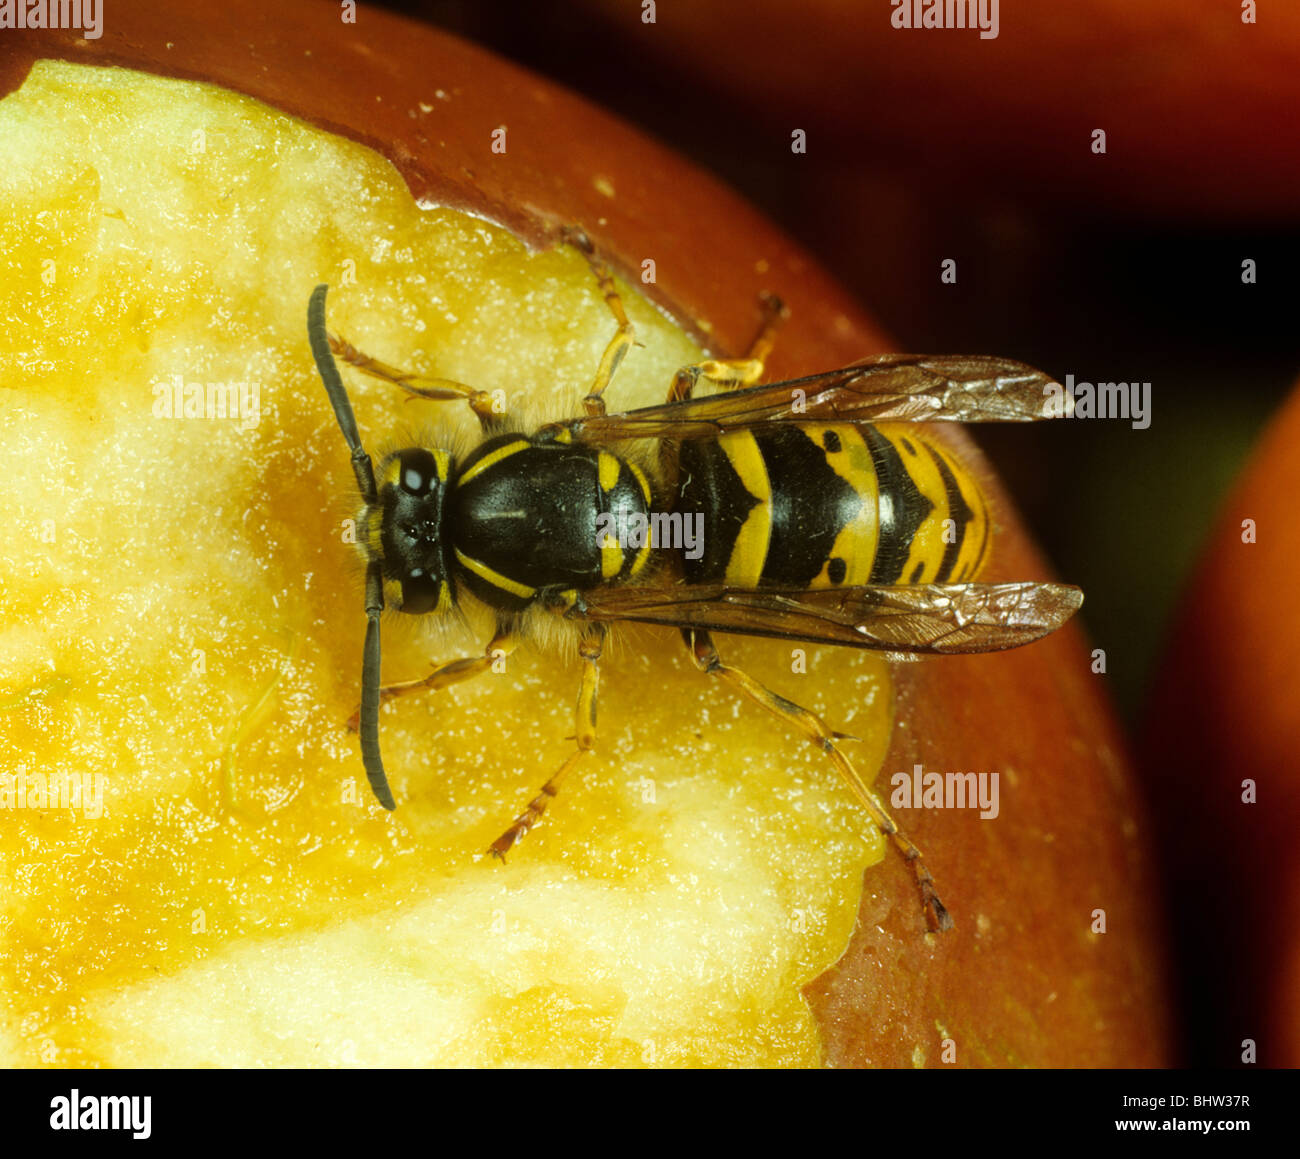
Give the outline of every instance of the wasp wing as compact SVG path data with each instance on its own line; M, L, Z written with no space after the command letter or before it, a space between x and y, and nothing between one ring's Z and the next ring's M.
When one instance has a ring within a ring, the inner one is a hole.
M1083 592L1076 587L1054 583L1014 582L863 586L834 589L793 589L735 590L723 584L679 584L664 588L613 587L585 593L568 616L587 620L644 622L678 627L919 654L975 653L1002 650L1033 642L1060 627L1083 604Z
M585 441L610 441L633 438L692 439L714 437L727 431L780 422L821 422L947 421L962 422L1029 421L1061 417L1072 411L1072 397L1049 376L1023 363L987 356L930 356L887 354L835 371L615 414L578 419L563 424Z

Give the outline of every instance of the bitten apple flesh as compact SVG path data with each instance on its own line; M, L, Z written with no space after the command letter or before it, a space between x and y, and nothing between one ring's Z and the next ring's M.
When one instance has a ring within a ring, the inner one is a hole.
M361 573L348 537L357 504L347 454L306 346L305 307L312 285L330 282L330 324L379 359L505 393L510 408L532 422L576 413L612 327L585 262L570 249L533 253L507 232L465 212L417 207L397 172L377 154L220 88L115 69L42 61L0 107L0 434L11 531L0 544L0 734L19 801L0 826L5 941L0 1056L7 1065L817 1065L820 1034L800 989L832 965L849 943L865 869L885 848L818 752L695 671L674 633L629 629L603 661L599 748L504 867L483 853L570 751L579 663L572 654L516 652L499 674L384 710L380 733L399 810L390 816L371 800L348 719L358 696L364 618ZM869 777L880 768L892 722L888 668L880 658L825 648L798 675L780 642L726 641L727 656L860 738L853 757ZM427 436L463 452L478 430L465 406L408 402L390 386L347 373L358 422L371 453ZM629 286L623 288L638 339L607 395L615 408L662 401L674 369L700 352ZM482 625L441 634L397 616L385 620L385 678L417 678L436 660L482 649ZM925 936L915 892L902 884L898 897ZM83 791L79 808L55 807L49 792Z

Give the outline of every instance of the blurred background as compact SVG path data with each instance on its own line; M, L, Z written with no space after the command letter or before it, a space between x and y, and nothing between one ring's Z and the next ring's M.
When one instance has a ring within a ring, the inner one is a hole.
M641 0L393 0L385 6L443 27L577 91L685 154L759 205L848 287L908 352L996 354L1028 361L1063 380L1151 382L1151 425L1140 431L1120 419L975 431L1061 577L1085 588L1087 630L1106 656L1114 698L1130 724L1137 718L1177 596L1227 488L1266 422L1300 372L1294 273L1300 266L1300 154L1290 116L1300 105L1300 14L1267 10L1264 26L1244 24L1235 2L1187 12L1178 0L1156 0L1137 6L1110 0L1001 5L996 39L968 30L893 29L889 1L790 4L771 0L645 3ZM940 283L940 262L957 261L957 284ZM792 130L807 132L807 153L791 153ZM1242 261L1257 262L1257 283L1242 284ZM1092 152L1092 133L1106 130L1106 154Z

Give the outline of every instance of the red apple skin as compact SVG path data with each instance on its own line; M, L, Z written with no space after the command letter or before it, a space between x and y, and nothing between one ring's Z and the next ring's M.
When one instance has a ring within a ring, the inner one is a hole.
M1300 389L1275 417L1220 513L1177 615L1149 706L1141 753L1164 826L1163 835L1178 924L1181 961L1188 962L1185 1001L1203 1011L1193 1041L1196 1063L1218 1067L1242 1065L1247 1041L1254 1041L1258 1066L1300 1067L1300 786L1300 619L1290 606L1300 586L1300 523L1294 498L1300 490Z
M881 778L921 763L931 771L999 771L1003 783L1001 820L987 823L965 813L920 813L902 818L924 851L958 925L947 935L925 936L910 874L894 859L868 873L858 928L842 962L807 989L830 1064L848 1066L946 1065L945 1040L956 1066L1162 1067L1174 1058L1151 841L1103 680L1093 674L1077 622L1037 645L999 655L928 661L899 669L898 723ZM646 258L656 261L657 282L645 288L687 328L720 353L744 349L754 333L758 292L775 288L793 311L769 366L773 377L790 377L846 363L891 347L873 321L796 246L716 181L580 99L439 31L360 7L356 25L340 23L338 7L299 0L274 5L234 0L218 9L169 7L158 0L115 10L100 40L76 42L61 34L28 33L0 63L0 94L19 85L33 58L53 56L217 83L374 147L394 162L416 196L495 219L535 245L553 244L562 225L581 222L604 255L636 279ZM961 430L942 431L982 477L996 512L997 547L989 578L1050 578L1006 498ZM417 111L439 88L454 96L455 119L422 120ZM491 153L492 132L508 127L507 154ZM1095 910L1105 910L1107 933L1092 934Z

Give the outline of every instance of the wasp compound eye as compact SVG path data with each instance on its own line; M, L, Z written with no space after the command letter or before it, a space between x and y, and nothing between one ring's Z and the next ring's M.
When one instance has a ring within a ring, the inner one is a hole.
M426 573L414 573L401 581L401 605L399 610L407 614L422 615L434 611L438 606L442 585L440 581Z
M435 484L442 479L438 463L432 452L422 448L412 448L400 452L398 456L398 469L396 473L396 483L405 491L413 495L427 495Z

